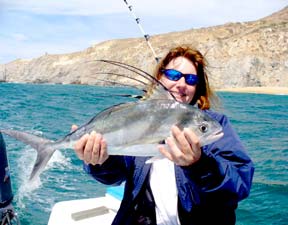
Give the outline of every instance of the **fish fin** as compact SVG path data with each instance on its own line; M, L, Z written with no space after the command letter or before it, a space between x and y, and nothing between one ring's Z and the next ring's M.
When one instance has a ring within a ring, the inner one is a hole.
M37 156L36 161L33 167L29 180L31 181L35 179L42 172L49 160L52 156L56 149L54 147L54 142L48 139L43 138L32 134L21 131L20 131L8 129L4 130L0 130L0 132L1 132L18 140L28 145L29 145L37 151Z
M148 159L145 163L145 164L149 164L154 162L165 158L163 155L158 155L160 156L155 156Z
M100 59L102 60L96 60L98 61L106 63L117 66L137 74L148 81L143 83L142 82L142 81L138 79L132 78L126 75L122 74L114 74L119 76L123 76L130 79L134 79L138 82L140 82L145 85L145 89L146 93L141 100L154 99L172 99L176 100L174 96L165 86L161 81L157 79L152 75L141 69L131 65L124 63L116 61L108 60Z
M114 76L127 78L127 79L135 81L135 82L139 84L137 85L142 85L146 86L147 84L147 83L141 80L134 77L129 76L129 75L117 73L109 72L98 72L96 73L95 74L95 75L99 74L110 75L114 75ZM135 88L139 88L139 87L134 85L130 85L126 83L121 82L113 80L102 79L98 79L98 80L111 83L118 84Z
M157 84L156 85L152 85L146 92L146 93L143 97L144 100L151 99L175 99L175 98L164 86Z

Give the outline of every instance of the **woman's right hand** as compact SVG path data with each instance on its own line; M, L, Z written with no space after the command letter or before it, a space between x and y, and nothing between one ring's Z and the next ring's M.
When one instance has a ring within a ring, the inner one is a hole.
M93 131L89 134L84 135L75 143L74 148L75 152L77 155L79 159L83 160L86 164L90 164L94 165L99 164L101 165L103 163L108 159L107 144L102 135ZM72 130L73 130L77 129L77 125L72 125Z

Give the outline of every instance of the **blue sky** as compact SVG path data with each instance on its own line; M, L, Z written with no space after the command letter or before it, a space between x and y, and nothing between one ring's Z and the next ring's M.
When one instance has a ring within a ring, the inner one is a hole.
M0 64L9 62L16 59L21 58L28 59L38 57L46 53L52 54L69 53L86 49L92 45L106 40L135 37L142 37L142 34L123 0L0 0ZM229 22L242 22L256 20L269 15L283 8L288 5L288 0L169 0L127 0L129 4L133 6L133 11L140 19L141 24L145 31L150 35L179 31L195 28L205 27L223 24Z

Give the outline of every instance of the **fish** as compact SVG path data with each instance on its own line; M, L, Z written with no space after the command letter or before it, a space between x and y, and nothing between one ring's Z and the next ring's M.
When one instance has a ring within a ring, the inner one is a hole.
M157 159L163 157L158 149L158 145L166 145L165 139L171 135L171 126L175 125L182 129L190 129L199 137L200 147L214 142L223 136L222 126L218 122L207 115L206 113L194 106L176 101L173 97L167 97L167 90L159 84L157 90L148 99L129 102L124 102L107 108L98 113L85 124L72 131L62 138L54 141L23 131L11 129L0 129L0 132L12 137L36 149L37 153L37 157L29 179L31 182L39 176L56 150L73 148L74 144L84 135L95 131L102 134L108 145L108 155L121 155L151 157Z
M199 138L200 146L209 144L219 139L223 134L221 125L198 108L169 99L153 99L145 101L125 103L110 107L104 110L91 119L89 122L68 134L62 139L54 141L25 132L11 129L0 129L1 132L25 143L37 150L37 158L29 180L34 180L41 173L56 149L62 149L73 148L74 144L84 135L93 131L101 133L108 144L108 155L115 155L146 156L158 157L162 156L157 147L160 143L165 145L165 139L171 135L170 130L172 125L176 125L181 128L191 129Z

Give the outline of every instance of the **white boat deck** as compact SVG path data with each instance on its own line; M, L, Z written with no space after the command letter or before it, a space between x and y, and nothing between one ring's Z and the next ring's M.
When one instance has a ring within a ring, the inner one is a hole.
M65 201L56 203L53 207L49 218L48 225L61 225L65 224L74 225L89 225L93 224L106 225L111 225L112 222L119 208L121 202L123 191L123 186L108 188L105 196L97 198L74 200Z

